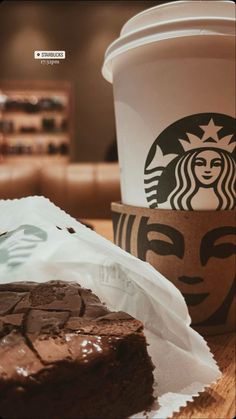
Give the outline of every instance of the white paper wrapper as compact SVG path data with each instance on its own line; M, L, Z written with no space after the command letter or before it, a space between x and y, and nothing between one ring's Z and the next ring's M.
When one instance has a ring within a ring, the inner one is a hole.
M9 233L0 237L0 283L20 281L34 281L43 282L55 279L70 281L76 281L85 287L90 288L113 310L124 310L144 323L146 336L149 344L149 352L156 367L154 372L158 402L147 416L151 418L169 418L195 396L216 381L221 374L203 338L189 326L190 319L186 305L182 296L175 286L148 264L139 260L84 226L58 208L48 200L42 197L31 197L18 200L0 201L0 233ZM77 232L71 235L67 230L70 226ZM133 417L142 418L141 413Z

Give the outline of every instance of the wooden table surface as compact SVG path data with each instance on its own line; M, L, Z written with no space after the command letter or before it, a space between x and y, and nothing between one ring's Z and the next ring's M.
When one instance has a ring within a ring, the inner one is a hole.
M218 382L195 399L194 402L190 403L177 414L173 415L174 419L232 419L236 416L235 400L236 396L235 391L236 382L235 381L235 334L233 333L223 335L211 336L206 339L222 373L222 377ZM108 220L87 220L94 226L95 231L113 242L112 222Z

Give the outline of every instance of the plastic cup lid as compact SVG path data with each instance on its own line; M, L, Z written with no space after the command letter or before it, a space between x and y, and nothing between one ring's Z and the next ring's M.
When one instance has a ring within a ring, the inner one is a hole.
M182 36L207 35L222 35L235 36L235 5L233 1L227 0L189 0L185 1L178 1L167 3L145 10L131 18L123 27L120 34L120 37L111 44L106 51L102 72L105 79L112 82L112 61L119 55L131 49L142 46L146 44L163 40Z

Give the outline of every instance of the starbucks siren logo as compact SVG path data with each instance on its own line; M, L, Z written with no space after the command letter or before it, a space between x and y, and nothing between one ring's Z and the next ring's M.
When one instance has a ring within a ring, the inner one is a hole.
M196 210L200 209L231 210L235 208L235 184L236 180L235 167L235 161L233 157L236 141L234 134L235 128L235 119L227 115L212 113L203 113L186 117L169 126L160 134L151 147L146 160L144 174L144 183L146 198L150 208L170 208L178 210Z

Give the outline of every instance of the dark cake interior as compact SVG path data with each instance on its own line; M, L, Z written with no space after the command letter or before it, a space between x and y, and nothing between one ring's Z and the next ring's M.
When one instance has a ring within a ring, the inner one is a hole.
M125 418L135 413L149 408L153 400L153 365L147 353L142 323L123 312L110 312L90 290L81 288L78 284L59 281L52 281L42 284L27 282L0 285L0 416L5 419L20 418L40 419L101 418Z

